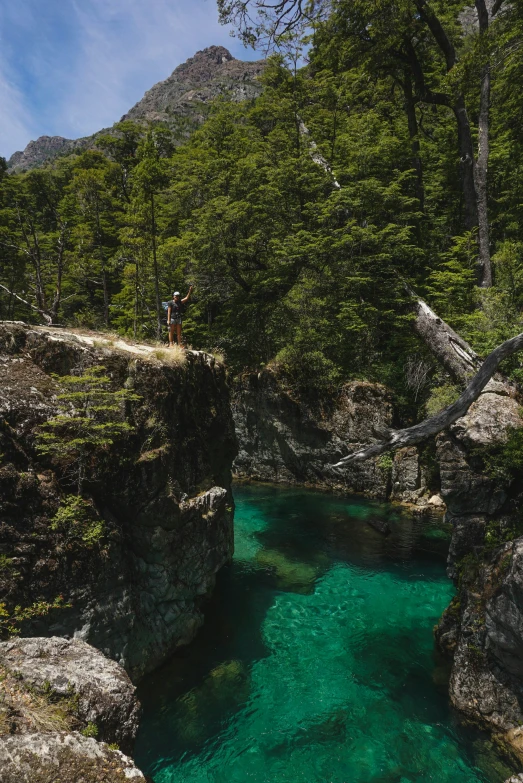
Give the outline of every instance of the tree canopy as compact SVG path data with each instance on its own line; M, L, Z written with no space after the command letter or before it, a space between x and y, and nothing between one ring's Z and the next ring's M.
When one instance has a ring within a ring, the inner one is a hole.
M117 330L120 334L155 340L164 332L161 301L192 283L196 292L183 326L191 346L224 352L233 373L274 363L293 389L321 395L346 379L364 376L391 385L406 414L414 418L432 388L447 381L409 327L413 318L405 283L413 287L482 355L520 331L523 296L522 135L523 12L519 4L495 4L485 18L480 0L470 9L465 2L356 0L329 2L218 1L222 21L234 21L246 40L279 36L280 49L267 60L261 97L240 104L217 98L204 124L182 143L161 124L120 123L87 151L62 158L42 169L16 174L0 172L0 317ZM290 45L289 33L306 35L307 65L298 67L299 40ZM516 378L523 374L516 355L506 369ZM414 367L425 367L421 392Z

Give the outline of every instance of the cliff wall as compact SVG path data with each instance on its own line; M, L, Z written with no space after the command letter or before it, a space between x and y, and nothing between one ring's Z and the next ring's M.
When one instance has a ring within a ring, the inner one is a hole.
M234 474L240 478L308 485L363 493L386 500L390 491L390 469L378 460L370 461L353 466L339 473L329 471L328 466L336 462L356 447L375 440L374 429L390 426L392 419L392 399L386 388L378 384L356 381L345 384L328 410L313 411L283 387L276 374L268 369L258 373L248 373L237 379L233 387L232 406L235 425L239 443L239 452L234 463Z
M161 663L177 646L190 640L202 622L201 601L213 587L216 572L233 556L233 504L230 486L232 461L237 450L224 369L208 354L187 351L184 364L172 364L169 355L145 346L134 346L56 329L30 328L22 324L2 323L0 327L0 457L0 600L11 606L53 601L59 595L68 606L31 621L23 630L30 635L73 636L88 642L122 664L134 679ZM75 520L65 529L52 523L73 488L66 470L36 449L36 434L40 426L60 410L61 376L80 375L95 365L103 365L115 391L126 387L139 398L122 406L122 416L132 428L128 435L108 446L88 466L83 492L104 533L93 542L79 540L74 534Z

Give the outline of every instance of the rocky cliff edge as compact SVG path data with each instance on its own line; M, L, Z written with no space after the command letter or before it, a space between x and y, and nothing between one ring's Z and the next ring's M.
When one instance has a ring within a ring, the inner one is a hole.
M202 621L201 603L212 589L217 571L233 557L233 504L230 487L231 469L236 443L224 370L209 354L188 351L177 364L167 352L97 336L3 322L0 326L0 562L0 604L30 606L37 602L51 603L60 595L63 607L24 623L25 635L76 637L90 643L121 664L135 680L159 664L178 646L191 640ZM80 375L93 366L103 366L113 390L131 389L135 399L122 406L122 416L132 429L122 440L104 448L88 468L83 493L98 526L95 539L83 541L74 535L74 525L56 525L57 514L74 490L66 470L35 448L38 429L61 409L62 376Z

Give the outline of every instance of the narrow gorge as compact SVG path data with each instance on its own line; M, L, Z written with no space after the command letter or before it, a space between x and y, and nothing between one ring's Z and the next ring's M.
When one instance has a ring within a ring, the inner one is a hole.
M275 371L241 375L229 390L223 365L211 355L192 351L182 355L93 333L4 322L1 326L2 399L2 481L1 574L4 606L45 606L20 621L23 638L0 644L0 665L9 697L3 700L1 719L9 729L1 749L6 783L11 783L22 758L30 782L36 765L66 759L72 770L88 758L95 776L104 768L108 781L119 780L114 770L136 767L117 752L133 753L140 709L126 671L135 683L169 659L180 645L189 644L201 626L218 571L232 560L234 503L231 491L231 471L237 479L336 492L340 498L358 493L405 508L412 519L442 520L452 529L447 569L458 590L435 631L436 645L452 663L449 698L465 719L489 729L513 760L523 753L521 661L523 641L520 587L521 557L519 486L499 482L486 473L480 452L503 440L510 428L519 426L519 400L493 381L465 416L431 446L408 449L335 472L330 467L350 450L374 440L396 417L391 393L382 385L357 381L342 386L337 399L316 410L288 390ZM132 398L122 402L121 413L130 426L123 439L103 449L87 469L83 491L102 533L91 541L73 514L68 528L55 524L71 490L67 471L38 448L38 432L64 407L62 378L83 378L89 368L102 366L114 393L125 388ZM370 506L364 516L393 553L396 525ZM296 567L281 555L266 553L260 562L286 580ZM115 697L115 678L127 694ZM34 702L20 714L19 702L24 699ZM60 720L48 714L60 703ZM124 667L118 675L109 658Z

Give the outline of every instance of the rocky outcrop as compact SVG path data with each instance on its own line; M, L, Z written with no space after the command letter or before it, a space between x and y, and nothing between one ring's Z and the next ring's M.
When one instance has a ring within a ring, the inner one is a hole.
M390 426L392 419L392 402L388 391L382 385L359 381L350 382L344 385L328 410L314 411L287 390L274 371L267 369L259 373L246 374L237 380L233 389L232 408L240 449L234 464L234 473L239 478L307 485L365 493L373 497L387 499L390 487L391 465L384 459L356 464L338 473L330 472L329 467L355 448L376 439L375 430Z
M119 662L136 679L159 664L178 646L191 640L202 621L201 603L213 587L216 572L231 558L233 549L233 504L230 489L231 467L236 445L224 369L208 354L187 351L183 365L173 364L168 354L147 346L134 346L70 332L0 323L0 371L2 375L2 398L0 405L0 553L4 567L0 574L1 601L30 607L35 601L52 602L60 595L66 607L25 624L25 634L73 637L84 640ZM36 431L59 410L60 375L81 375L87 368L103 364L113 389L131 388L136 397L122 407L121 415L132 429L126 437L104 448L89 465L83 490L103 534L92 542L84 542L53 523L56 513L73 490L66 469L36 450Z
M103 655L99 651L79 639L47 638L19 638L0 644L0 666L6 674L10 674L55 701L73 699L75 719L84 725L91 724L97 727L97 738L110 743L115 743L125 752L132 753L139 720L139 705L136 699L134 686L121 666Z
M122 783L128 780L146 780L125 752L131 754L138 725L139 709L134 687L121 667L84 642L57 638L21 638L0 645L0 783L50 783L59 779L71 783Z
M470 553L460 562L460 583L458 596L446 612L436 632L441 647L454 656L449 690L452 704L474 722L488 725L503 743L509 746L523 758L523 615L523 538L483 552L479 558Z
M502 742L507 744L523 758L523 664L523 542L520 516L521 504L517 487L511 488L485 473L481 454L483 450L506 439L509 428L521 427L520 407L515 395L506 385L492 381L464 417L447 432L438 436L437 451L441 476L441 493L447 505L447 519L453 526L448 565L449 574L458 584L458 594L445 613L436 631L436 638L441 649L453 658L449 693L454 706L473 721L490 727Z
M77 733L49 734L30 734L6 738L0 741L0 783L55 783L60 780L69 783L126 783L130 780L138 782L147 780L131 759L119 751L95 740Z
M457 563L469 553L476 551L483 546L486 530L489 523L509 525L505 517L515 510L507 502L507 488L494 478L486 475L481 454L484 449L503 442L510 428L522 427L519 402L509 387L491 380L484 392L470 408L467 415L458 420L452 427L437 437L437 457L439 465L442 495L447 506L447 521L453 524L453 533L449 555L449 576L457 578Z
M14 171L20 171L27 170L39 167L50 161L67 154L87 148L90 140L86 138L74 140L69 139L59 136L42 136L37 139L29 142L23 151L17 151L9 158L8 165L9 170Z
M204 120L206 115L206 105L218 96L223 96L235 102L251 99L258 96L261 91L261 85L258 79L265 67L265 61L246 62L238 60L223 46L211 46L197 53L175 69L167 79L154 85L144 96L122 119L162 121L170 125L176 124L176 118L187 117L194 124L198 124Z

